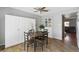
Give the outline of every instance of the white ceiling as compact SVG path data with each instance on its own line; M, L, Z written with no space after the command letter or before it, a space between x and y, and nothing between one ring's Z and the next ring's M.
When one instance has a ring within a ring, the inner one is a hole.
M55 13L68 10L74 9L74 7L48 7L45 9L48 9L48 12L44 12L40 14L40 12L33 12L36 10L32 9L36 7L13 7L13 8L21 10L27 12L31 13L42 16L45 15L53 13Z

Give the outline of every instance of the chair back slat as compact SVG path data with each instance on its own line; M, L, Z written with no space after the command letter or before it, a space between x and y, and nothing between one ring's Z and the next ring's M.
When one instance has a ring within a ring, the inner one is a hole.
M30 41L34 32L33 29L29 30L28 32L24 32L24 39L28 41L29 39Z

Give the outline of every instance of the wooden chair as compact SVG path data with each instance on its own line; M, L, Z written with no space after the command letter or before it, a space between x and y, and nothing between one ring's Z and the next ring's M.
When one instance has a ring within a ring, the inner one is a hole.
M34 51L36 51L36 46L37 48L39 44L40 45L42 49L43 52L44 41L46 45L47 48L48 40L48 32L43 31L45 32L38 32L38 35L37 37L32 37L33 33L32 35L33 32L29 31L28 33L26 32L24 32L24 50L26 50L25 47L26 49L26 43L27 45L27 52L28 50L28 49L31 45L32 46L34 47ZM42 35L39 36L40 33Z
M42 41L38 39L43 39L39 37L41 36L38 37L34 39L36 39L36 47L39 47L39 45L42 49L43 52L43 41Z
M42 32L41 31L42 35L40 36L39 36L37 41L38 41L39 44L40 42L42 49L43 52L43 47L46 43L46 47L47 49L48 41L48 32L46 31Z
M31 32L26 33L28 32L24 32L24 50L26 50L26 43L27 45L27 50L28 52L28 48L31 46L34 46L34 39L35 38L31 37Z

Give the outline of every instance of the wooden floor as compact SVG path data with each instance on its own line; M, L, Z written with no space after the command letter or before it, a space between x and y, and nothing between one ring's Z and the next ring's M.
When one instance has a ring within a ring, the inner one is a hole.
M60 40L54 39L49 39L49 43L47 49L44 45L44 51L43 52L78 52L79 50L78 48L74 46L69 44L67 39L65 42L64 40L64 42ZM24 51L24 48L23 43L12 47L7 48L1 51L2 52L28 52L26 51L28 50ZM29 50L29 52L34 52L33 49L33 47L30 47ZM42 52L42 51L40 47L38 47L37 50L37 52ZM27 48L27 47L26 46L26 48Z

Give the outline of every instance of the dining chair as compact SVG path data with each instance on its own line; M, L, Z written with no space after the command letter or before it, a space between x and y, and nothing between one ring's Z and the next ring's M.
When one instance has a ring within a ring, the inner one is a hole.
M48 34L47 32L36 32L36 36L35 37L31 37L34 35L32 31L30 29L28 32L24 32L24 50L26 50L26 43L27 45L27 50L28 52L28 48L31 46L33 46L34 50L34 52L36 52L36 48L40 46L42 49L43 52L44 41L45 42L47 47Z
M35 38L36 40L36 47L39 47L39 45L42 49L43 52L43 41L42 41L38 39L43 39L39 37L41 36L39 36Z
M30 35L32 35L31 32L24 32L24 50L26 50L26 43L27 45L27 51L28 53L28 49L30 46L34 46L34 38Z
M38 36L38 40L37 40L39 44L40 42L42 49L43 52L43 47L45 44L47 49L48 41L48 32L46 31L42 31L44 32L40 32L38 33L42 35Z

